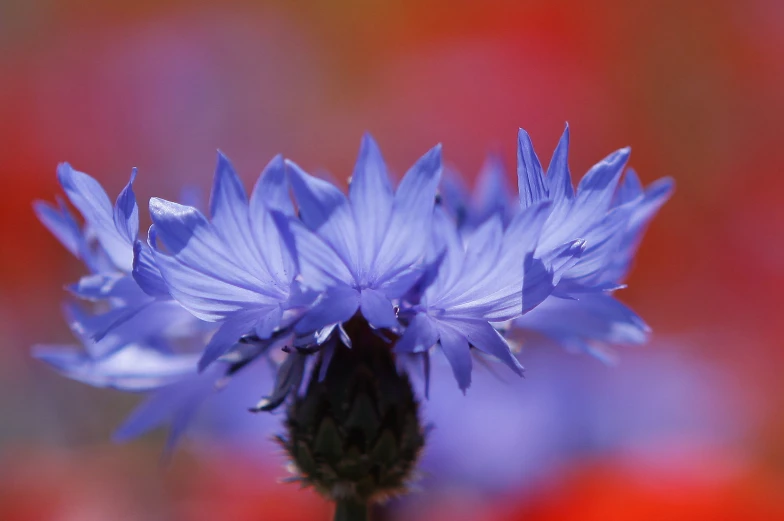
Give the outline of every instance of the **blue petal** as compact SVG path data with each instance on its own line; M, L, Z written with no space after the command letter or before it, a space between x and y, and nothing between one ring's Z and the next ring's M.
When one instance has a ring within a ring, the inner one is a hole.
M170 294L161 273L155 262L154 255L146 245L140 241L137 241L134 246L134 257L133 270L132 274L135 281L144 292L151 296L159 298L169 298Z
M131 414L115 432L111 438L116 442L124 442L144 434L168 422L172 424L172 434L167 441L167 448L171 448L177 437L181 434L199 405L209 396L215 392L214 385L214 375L205 374L184 379L172 385L160 389L149 396Z
M132 185L138 171L134 168L128 183L119 195L115 203L113 216L115 227L127 242L132 244L137 238L139 230L139 214L136 200Z
M581 180L577 189L577 195L570 216L571 221L576 229L584 229L600 220L610 207L619 181L630 154L630 149L627 147L614 152L592 167Z
M409 271L412 266L421 261L430 242L430 232L437 187L442 173L441 154L441 146L438 145L425 154L406 174L399 185L395 196L393 212L387 233L374 261L370 277L379 289L402 271Z
M56 346L37 346L33 348L33 356L45 362L67 377L96 387L105 387L134 392L148 391L176 382L189 375L195 375L197 355L165 355L156 350L135 345L128 345L109 356L96 359L82 351Z
M279 229L274 220L273 213L282 214L289 217L294 215L293 205L290 197L285 165L282 156L279 155L272 159L262 172L254 187L249 204L249 211L252 233L262 253L262 259L273 279L290 283L296 275L296 266L289 249L282 247L284 242ZM265 247L260 245L274 245Z
M480 321L463 320L451 322L454 328L464 334L470 345L497 358L498 359L519 375L523 375L523 368L512 353L509 346L506 341L488 322Z
M402 336L395 344L394 349L395 353L418 353L427 351L438 342L439 337L439 333L430 317L423 313L417 313L406 328Z
M345 195L336 187L332 184L309 175L293 162L287 161L290 182L297 202L302 221L310 230L318 233L335 251L352 273L356 273L358 265L358 247L355 223L351 207Z
M339 256L337 252L318 235L307 229L300 221L286 217L278 213L274 213L273 217L284 240L292 255L296 260L305 284L314 289L321 290L336 284L352 284L356 281L344 261Z
M81 259L86 251L85 242L81 229L65 207L62 205L58 208L44 201L35 201L33 204L34 210L38 218L42 223L63 245L68 251L76 257Z
M643 195L644 191L641 183L636 173L632 168L628 168L625 173L624 177L618 188L613 202L614 206L619 206L632 201Z
M471 381L472 360L468 342L464 336L458 331L442 323L438 326L441 347L443 352L451 366L459 387L464 392L470 387Z
M293 215L293 207L289 193L289 185L286 176L286 167L282 155L277 155L265 167L255 185L250 200L250 213L255 218L266 210L273 210L288 215Z
M66 162L58 166L58 178L70 200L81 213L114 265L123 271L131 272L133 259L132 248L133 242L129 240L119 232L115 224L113 207L106 193L97 181L88 175L73 169Z
M150 243L153 247L156 263L162 274L172 296L197 317L209 321L219 320L236 311L251 306L266 306L275 305L288 297L288 288L268 278L264 269L258 266L243 266L228 258L229 251L200 212L192 208L154 198L150 201L150 210L154 224L150 231ZM172 255L160 251L157 242L158 237Z
M370 325L375 328L397 329L398 324L393 305L389 299L380 292L375 290L366 288L361 291L360 298L360 308L363 315Z
M514 322L516 326L527 330L536 331L552 339L567 348L582 351L587 342L598 342L602 344L642 344L647 340L649 329L642 319L630 309L610 295L604 294L585 294L578 300L570 300L553 297L549 298L534 310Z
M523 208L526 208L549 198L544 176L540 162L533 148L533 145L527 132L523 129L519 129L518 136L518 149L517 153L518 161L518 181L520 198L520 202Z
M96 274L83 277L75 284L68 287L69 291L78 297L89 300L101 300L110 298L117 299L124 301L133 301L143 297L140 294L139 288L132 276L122 273L112 273L108 274Z
M501 157L496 154L490 154L486 159L479 173L475 190L476 195L475 199L478 203L477 207L473 209L473 216L472 220L475 225L483 222L494 215L500 215L505 226L509 223L518 209L519 205L516 197L512 197L512 194Z
M552 157L547 173L546 179L547 179L551 198L558 204L559 201L572 199L574 195L574 191L568 164L569 134L569 126L567 124Z
M394 197L387 173L385 164L378 146L369 134L364 134L362 141L359 154L349 188L349 195L359 238L360 265L366 267L371 266L386 234L391 214Z
M254 330L254 327L259 319L259 314L258 310L247 310L238 312L232 315L224 321L215 333L205 348L203 354L198 363L198 367L199 371L204 371L206 367L230 350L239 340L243 336Z
M295 326L295 330L299 333L307 333L317 331L327 326L349 320L356 312L360 304L360 296L355 289L347 286L334 286L327 289L313 307L307 311Z
M212 225L225 244L231 245L232 254L240 265L247 267L258 266L262 264L261 254L251 233L247 195L237 174L229 161L223 154L219 153L210 200L210 211L212 218Z

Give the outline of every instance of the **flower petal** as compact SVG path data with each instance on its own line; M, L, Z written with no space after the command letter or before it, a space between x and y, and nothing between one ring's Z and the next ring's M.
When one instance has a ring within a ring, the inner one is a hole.
M360 296L355 289L345 286L334 286L327 289L313 307L307 311L294 327L298 333L307 333L316 331L330 325L347 321L355 314L360 304Z
M568 164L569 134L569 126L566 124L564 131L554 152L548 168L546 178L548 183L550 196L556 205L563 200L570 200L575 195Z
M133 256L132 252L133 243L118 231L114 218L114 209L106 193L97 181L87 174L74 170L68 163L63 163L58 166L58 178L69 199L80 212L114 265L122 271L131 272Z
M415 353L426 352L438 342L439 337L439 333L430 317L423 313L417 313L407 326L404 333L394 346L395 353Z
M273 218L290 252L296 260L305 285L314 289L320 290L336 285L354 284L354 277L336 251L318 235L307 229L299 220L286 217L279 213L273 213Z
M442 350L451 366L459 387L464 392L470 387L471 381L472 360L468 342L464 336L452 327L443 323L438 324L439 337Z
M521 128L518 133L518 148L517 152L518 164L518 181L520 198L520 202L523 208L526 208L540 202L547 200L549 197L541 164L533 148L533 145L527 132Z
M360 308L363 315L370 325L375 328L397 329L398 323L392 303L383 293L375 290L366 288L361 291L360 298Z
M132 186L137 174L137 169L134 168L128 183L119 195L114 206L113 218L116 230L121 234L126 241L132 244L136 241L139 230L139 215L138 208L134 192Z
M301 220L311 231L316 232L329 244L352 272L356 273L358 265L358 248L356 228L351 207L345 195L336 187L330 183L316 178L306 173L298 166L291 161L287 161L290 182L298 205Z
M367 132L363 137L358 158L353 173L349 187L349 195L359 239L360 266L366 268L372 265L376 255L380 248L388 227L394 198L383 158L377 144Z
M401 271L410 269L416 263L420 262L430 241L430 233L436 193L442 172L441 153L441 146L438 145L425 154L406 174L398 187L395 197L393 211L389 227L368 278L375 281L378 289Z
M254 330L254 328L260 317L260 310L244 310L233 314L224 320L207 345L198 363L198 371L203 371L213 362L230 350L239 340L243 336Z
M463 320L461 321L452 323L455 329L464 334L470 345L497 358L498 359L519 375L523 375L523 368L512 353L510 348L506 341L492 325L484 321Z

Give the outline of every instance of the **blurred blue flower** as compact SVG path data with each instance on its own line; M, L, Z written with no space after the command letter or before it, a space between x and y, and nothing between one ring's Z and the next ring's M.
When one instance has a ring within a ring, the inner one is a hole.
M489 355L520 375L523 370L508 339L544 337L572 349L602 353L596 345L644 342L648 330L643 321L611 295L627 274L645 227L672 190L672 181L662 180L645 190L631 170L620 182L630 151L622 148L592 168L574 191L567 163L568 127L545 175L526 132L520 131L518 143L519 202L512 202L498 161L488 161L479 184L481 195L475 198L446 181L437 197L442 170L440 145L419 159L394 190L379 148L369 135L364 136L347 195L331 183L309 175L292 162L277 156L265 167L249 198L228 159L219 153L207 218L194 207L153 197L149 206L153 223L146 241L137 240L139 214L133 190L135 172L113 206L96 180L63 164L57 172L66 194L85 219L80 227L63 204L36 203L36 213L67 249L83 261L91 273L69 288L72 294L93 304L90 310L69 304L65 316L85 350L37 346L34 354L67 376L95 386L152 393L119 432L123 439L170 420L173 444L204 399L242 375L270 364L276 371L272 391L254 409L269 411L303 390L312 378L323 380L337 346L352 346L350 331L369 331L381 338L405 368L420 365L429 374L429 353L439 346L463 392L470 386L474 359ZM360 319L365 327L343 327Z

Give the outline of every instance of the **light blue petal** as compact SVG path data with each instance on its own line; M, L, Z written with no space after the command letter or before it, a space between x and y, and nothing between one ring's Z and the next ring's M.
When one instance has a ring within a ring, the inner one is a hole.
M359 257L356 227L351 207L348 200L342 192L332 184L309 175L291 161L285 161L288 168L290 182L298 205L300 217L307 228L318 233L323 240L333 248L352 273L356 273L359 262Z
M263 265L262 258L251 231L247 196L241 181L230 162L223 154L219 152L210 201L210 209L212 226L225 245L230 245L232 256L236 259L237 263L249 269Z
M96 274L83 277L75 284L69 286L68 288L71 293L80 298L96 301L110 298L121 300L125 302L142 299L146 296L141 292L139 287L131 275L120 273L111 273L107 274Z
M452 321L452 326L457 330L464 334L470 345L497 358L518 375L523 375L523 368L512 353L509 346L506 341L488 322L468 320Z
M132 276L135 281L142 290L147 294L153 297L160 298L170 298L170 294L162 275L155 262L154 256L148 246L140 241L137 241L134 246L134 259Z
M243 336L253 331L256 324L259 319L259 310L244 310L233 314L224 320L205 348L203 354L198 363L198 367L199 371L203 371L213 362L230 350L239 340Z
M263 170L254 187L250 200L251 215L256 216L263 213L263 209L277 211L286 215L293 215L294 211L289 192L289 184L286 175L286 166L282 156L278 154L269 162Z
M137 174L137 170L135 167L132 172L128 183L119 195L115 203L113 217L116 229L125 240L132 244L136 241L139 230L139 212L134 192L132 186Z
M517 152L518 166L518 185L520 197L520 202L523 208L527 208L537 203L545 201L549 199L549 197L541 164L533 148L533 145L527 132L521 128L518 133L518 148Z
M154 198L149 205L154 224L150 231L150 243L153 248L156 263L173 297L196 316L207 321L219 320L237 310L250 306L264 306L275 305L288 297L288 288L271 280L262 267L247 266L238 264L227 256L231 250L221 241L203 215L195 209ZM166 248L167 252L160 251L158 238Z
M613 203L614 206L619 206L632 201L643 195L644 193L643 187L634 169L628 168L625 173L623 179L618 188Z
M274 213L273 217L280 232L292 255L296 260L305 285L316 290L322 290L336 284L354 284L354 277L343 260L333 248L318 235L310 231L298 220L289 218L280 213Z
M360 304L360 296L355 289L347 286L334 286L327 289L313 307L307 311L295 326L295 330L299 333L308 333L316 331L330 325L347 321L355 314Z
M647 339L650 330L643 320L630 309L609 294L585 294L578 300L569 300L555 297L551 297L527 314L515 321L515 326L527 330L539 332L570 349L579 349L588 342L597 342L601 344L612 344L635 345L644 343Z
M359 239L360 266L364 268L371 266L386 234L391 214L394 197L384 161L378 146L371 136L366 133L363 137L358 158L353 173L349 187L349 195Z
M427 351L438 342L439 337L439 333L430 317L423 313L417 313L406 328L404 333L400 339L395 343L394 350L397 353L419 353Z
M55 346L37 346L33 348L33 356L47 363L66 377L97 387L106 387L132 392L140 392L152 390L171 384L196 373L197 355L171 355L163 354L156 350L133 345L128 345L112 354L98 359L93 358L83 351Z
M68 251L76 257L82 259L86 251L86 247L82 231L65 206L61 205L59 208L44 201L34 201L33 207L37 217L41 222L61 243Z
M114 209L106 193L97 181L85 173L75 171L68 163L63 163L58 166L58 178L69 199L80 212L114 265L119 269L128 273L132 270L133 252L133 241L129 241L124 235L119 232L114 220Z
M379 250L369 276L376 284L376 289L381 289L385 283L402 271L408 271L417 263L421 262L430 241L430 232L435 202L436 190L442 173L441 154L441 146L438 145L425 154L406 174L398 187L395 197L393 211L388 231Z
M550 196L556 205L563 200L569 200L573 198L574 192L568 162L569 136L569 126L567 124L552 157L550 164L548 168L546 178L548 183Z
M441 323L438 326L441 348L451 367L460 389L464 392L470 387L471 381L472 360L468 342L460 332L445 324Z
M392 303L383 293L375 290L366 288L361 291L360 298L360 309L363 315L370 325L375 328L397 329L398 323Z

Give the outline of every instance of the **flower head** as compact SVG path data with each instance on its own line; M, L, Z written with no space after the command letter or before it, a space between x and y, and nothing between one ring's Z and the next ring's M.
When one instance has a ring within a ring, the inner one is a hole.
M527 134L521 130L518 139L519 200L507 196L498 162L487 163L482 183L485 195L470 202L462 191L443 187L438 197L442 168L440 145L420 157L394 189L377 144L365 134L347 194L331 183L307 174L297 164L278 156L267 165L249 196L227 158L219 153L207 218L197 207L155 198L148 205L153 222L146 241L138 240L138 209L133 192L134 175L113 206L96 180L65 165L59 169L60 182L86 222L79 226L64 205L36 204L40 219L91 272L70 288L74 295L89 302L93 309L68 306L68 321L85 350L36 347L36 355L69 377L94 385L151 394L118 433L121 439L136 435L170 419L174 443L204 399L266 360L277 368L272 391L251 410L270 410L288 402L284 446L299 467L300 479L334 498L365 501L404 488L425 438L408 375L399 368L422 365L428 382L430 352L441 349L462 392L470 386L474 358L488 355L521 375L522 368L508 338L536 333L571 348L592 351L595 343L635 343L644 341L648 331L642 320L612 296L628 271L644 228L671 192L671 182L665 179L644 190L633 172L623 174L630 150L622 148L593 167L574 190L567 162L569 133L567 127L545 175ZM390 478L366 481L353 465L359 462ZM405 451L405 462L393 458Z

